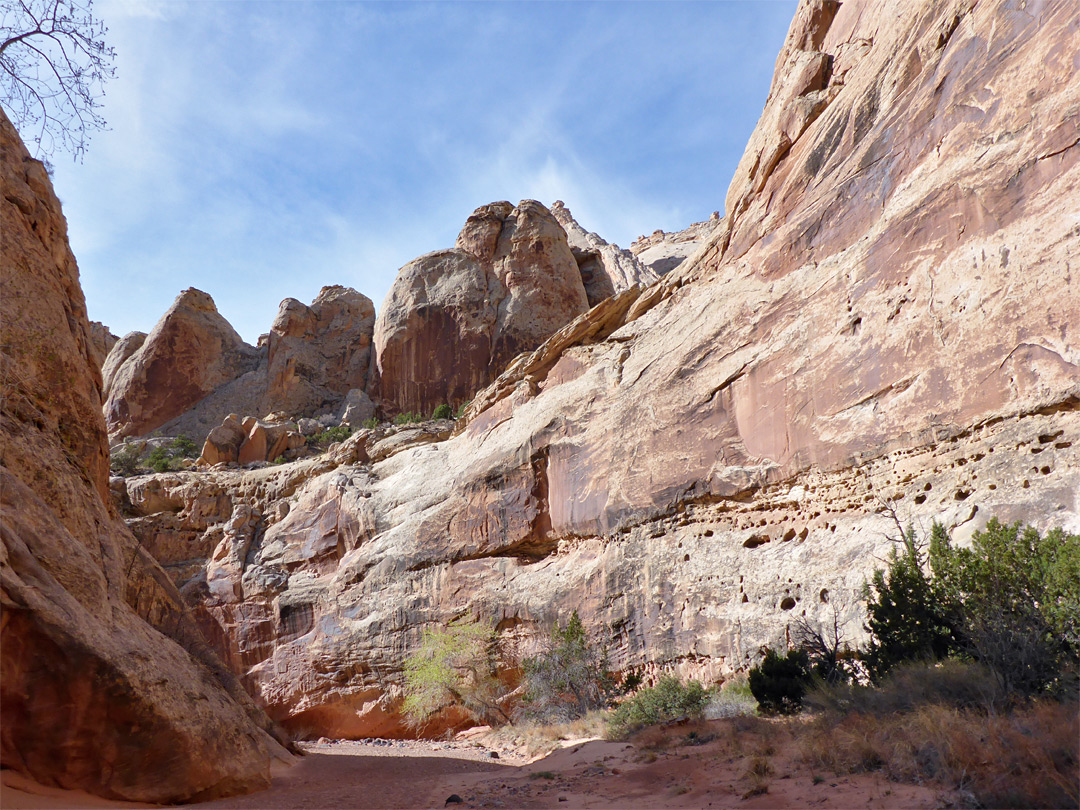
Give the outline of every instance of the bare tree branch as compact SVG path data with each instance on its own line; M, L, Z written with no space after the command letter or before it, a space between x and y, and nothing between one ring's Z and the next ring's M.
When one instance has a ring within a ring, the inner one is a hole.
M76 159L82 159L92 132L106 128L106 122L100 111L104 83L115 76L115 51L103 42L108 29L93 14L93 0L18 0L17 4L0 4L0 102L26 140L35 144L38 158L47 159L58 150L71 152ZM28 131L36 131L35 135L27 137Z

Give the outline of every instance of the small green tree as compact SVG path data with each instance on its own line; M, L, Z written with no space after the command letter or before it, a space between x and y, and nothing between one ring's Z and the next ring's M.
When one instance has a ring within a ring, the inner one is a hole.
M170 446L173 451L173 455L188 458L196 458L199 454L200 448L185 434L181 434L172 441Z
M1017 524L1005 525L991 518L984 530L973 533L971 548L954 548L943 526L934 524L928 554L924 557L910 528L904 539L904 552L891 555L888 572L876 571L866 590L869 630L872 637L865 659L876 682L895 665L908 661L937 660L957 653L977 660L993 672L1007 692L1026 695L1064 689L1066 676L1080 666L1080 537L1055 529L1042 536L1037 530Z
M542 642L540 652L524 660L526 712L532 717L548 721L564 721L582 716L589 711L605 707L615 688L615 681L607 666L606 650L592 641L575 609L565 626L556 623L547 639Z
M449 419L453 417L453 412L449 404L443 403L435 408L432 415L433 420Z
M406 693L403 712L413 725L421 726L440 711L452 705L458 705L479 721L492 724L513 722L499 701L509 692L506 685L497 678L498 665L497 646L494 628L478 619L461 618L452 622L443 629L425 630L419 651L405 661Z
M864 588L868 614L867 629L872 637L864 657L871 677L876 683L895 665L904 662L922 660L930 661L942 659L956 648L956 638L949 619L948 601L926 568L926 555L919 546L913 526L909 528L902 539L902 550L892 549L886 570L877 569ZM942 560L942 543L947 543L943 529L935 523L931 544L931 556L936 564Z
M1042 536L1036 529L1019 524L1005 525L992 518L983 531L974 532L971 548L952 548L942 528L943 539L931 555L934 572L941 584L945 604L959 619L963 650L995 673L1006 691L1029 695L1059 687L1063 671L1080 663L1080 535L1070 535L1058 528Z
M134 445L129 444L125 444L119 451L113 454L110 460L110 468L113 473L123 476L128 476L135 475L138 470L140 455Z
M766 714L794 714L801 709L806 692L812 680L807 653L800 649L794 649L782 654L768 648L760 665L751 669L749 675L749 687L762 712Z

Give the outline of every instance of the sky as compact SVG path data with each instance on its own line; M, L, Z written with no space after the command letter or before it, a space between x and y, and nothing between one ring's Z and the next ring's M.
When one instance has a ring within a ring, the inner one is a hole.
M93 7L109 28L107 40L117 50L116 77L106 86L103 112L110 130L94 134L81 164L62 154L53 157L55 187L63 205L91 319L102 321L116 334L150 330L181 290L193 286L211 294L220 311L249 343L268 330L281 300L290 296L309 304L323 285L343 284L366 294L379 309L399 267L425 252L451 247L470 212L495 200L563 200L582 226L623 247L656 229L679 230L722 209L727 186L767 97L775 60L796 7L796 0L623 2L265 2L261 0L98 0Z

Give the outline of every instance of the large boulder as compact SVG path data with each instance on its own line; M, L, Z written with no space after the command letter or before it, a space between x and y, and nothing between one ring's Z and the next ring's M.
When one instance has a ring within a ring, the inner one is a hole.
M114 439L146 434L187 411L217 388L238 378L258 365L258 351L246 344L218 311L211 297L200 290L189 288L181 293L139 347L115 372L104 410L109 433Z
M491 380L519 353L533 348L589 307L579 268L564 231L550 211L536 201L524 200L516 207L505 201L480 207L468 219L453 249L430 253L407 264L399 272L375 323L375 342L378 366L370 387L390 410L429 414L440 404L460 405Z
M31 158L4 113L0 110L0 363L5 379L0 409L0 676L0 763L44 784L139 802L172 803L226 795L269 786L271 762L287 756L267 719L209 647L198 629L199 615L188 608L167 576L113 512L109 489L107 436L101 410L101 378L75 260L68 246L65 221L43 164Z
M134 331L127 334L114 343L101 365L103 388L102 398L107 401L118 371L133 354L141 348L147 337L145 332Z
M349 390L365 388L367 383L376 310L369 298L348 287L329 286L322 289L309 307L292 298L282 301L268 338L267 388L261 413L280 411L295 414L310 414L323 407L338 404Z

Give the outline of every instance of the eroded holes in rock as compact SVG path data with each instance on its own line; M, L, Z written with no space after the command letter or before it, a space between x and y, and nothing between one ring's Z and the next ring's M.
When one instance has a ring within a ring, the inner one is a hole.
M781 610L790 610L795 607L796 603L796 599L792 597L788 596L781 600L780 605Z
M279 604L278 623L279 627L278 634L279 640L296 638L309 632L314 627L314 616L313 605L309 603L297 603L293 604Z
M997 489L997 485L993 483L992 483L987 486L991 490L995 490Z
M712 537L714 533L712 530L705 530L703 534L704 537Z
M836 524L833 524L829 526L829 529L830 531L835 533L836 529Z
M932 483L928 482L924 484L923 489L924 492L932 490Z
M1038 441L1043 444L1050 443L1065 433L1063 429L1052 433L1039 434Z
M766 535L762 535L754 534L747 538L743 543L743 547L749 549L754 549L770 541L770 538Z
M690 555L687 553L688 554L684 554L683 561L685 562L689 562L690 558Z
M986 455L980 452L973 455L970 461L977 462L984 458Z
M967 463L967 459L963 458L957 460L954 466L961 467L965 466Z
M954 500L959 501L966 500L970 496L971 492L968 490L961 489L957 489L954 494Z
M1052 468L1049 466L1044 466L1040 468L1040 470L1041 474L1046 475L1050 473Z
M1038 454L1042 452L1045 448L1041 447L1031 447L1030 450L1032 454Z
M1026 478L1022 483L1021 485L1023 489L1026 489L1030 487L1030 483Z
M792 540L796 537L796 533L793 528L789 528L784 534L781 538L783 542L788 542Z
M747 595L744 592L742 595L741 602L744 603L748 603L749 600Z
M819 598L822 603L829 603L829 593L828 589L822 589L819 594Z
M1068 441L1064 441L1053 444L1056 449L1066 449L1072 446L1072 443Z
M915 504L919 505L923 504L926 500L926 495L921 493L916 495L914 499Z
M808 537L809 531L808 527L804 527L799 533L797 538L801 541L799 542L804 541Z

